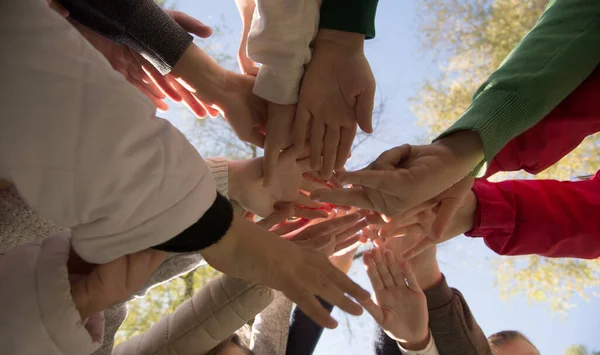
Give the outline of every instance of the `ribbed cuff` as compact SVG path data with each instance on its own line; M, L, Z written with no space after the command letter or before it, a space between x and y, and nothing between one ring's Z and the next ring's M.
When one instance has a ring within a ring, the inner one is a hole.
M126 31L125 44L138 52L153 65L164 75L168 74L177 63L183 54L193 42L193 37L188 33L153 1L141 1L139 10L135 14L128 25Z
M425 355L430 354L430 353L435 345L434 339L433 336L430 331L429 333L430 339L428 343L424 349L418 350L408 350L402 347L401 343L397 342L398 346L401 351L403 355Z
M319 28L364 34L366 39L371 39L375 37L375 20L378 0L323 0L321 7Z
M298 102L299 94L299 90L301 79L304 73L304 69L303 65L291 66L287 68L283 67L276 67L264 65L259 69L253 89L254 94L268 101L282 105L290 105Z
M442 307L452 302L453 296L452 290L448 285L444 275L442 273L442 278L440 282L434 287L424 291L427 300L428 310L434 310L438 308Z
M220 194L218 192L216 198L213 204L196 223L189 227L181 233L168 241L154 247L154 249L179 253L200 251L218 242L226 233L229 229L233 220L233 210L231 202Z
M474 183L472 188L477 200L477 205L475 215L474 228L465 234L465 236L474 237L481 237L486 238L491 230L513 230L515 225L515 213L505 201L503 196L495 186L495 183L489 182L485 180L479 180Z
M225 197L229 199L228 192L228 173L229 169L228 160L224 158L216 157L218 158L210 158L205 160L206 165L207 165L212 176L216 183L217 187L217 191Z
M479 164L470 175L476 177L483 176L487 165L502 148L512 139L532 126L536 121L529 119L525 108L520 97L513 92L490 89L484 89L476 98L460 119L455 122L451 127L435 139L437 140L455 132L464 130L477 132L482 140L484 151L484 161Z

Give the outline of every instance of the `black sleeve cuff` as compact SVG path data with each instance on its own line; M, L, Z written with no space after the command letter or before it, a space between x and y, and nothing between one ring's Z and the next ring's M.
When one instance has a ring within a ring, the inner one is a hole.
M349 32L364 34L366 39L371 39L375 37L375 20L378 0L323 0L320 12L320 28Z
M75 21L114 42L126 45L143 56L160 71L163 75L169 73L192 42L194 38L180 26L152 0L114 0L110 1L102 0L60 0L61 4L69 11L69 17Z
M233 208L231 202L217 192L217 196L213 204L196 223L189 227L181 233L168 241L154 247L154 249L177 253L194 252L199 251L216 243L224 236L231 226L233 219Z

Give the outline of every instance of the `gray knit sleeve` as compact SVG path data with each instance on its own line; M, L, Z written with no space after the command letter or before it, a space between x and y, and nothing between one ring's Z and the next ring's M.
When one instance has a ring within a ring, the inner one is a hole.
M68 10L70 18L103 36L115 42L126 45L142 55L163 74L169 73L192 42L194 38L182 28L152 0L60 0L61 4Z

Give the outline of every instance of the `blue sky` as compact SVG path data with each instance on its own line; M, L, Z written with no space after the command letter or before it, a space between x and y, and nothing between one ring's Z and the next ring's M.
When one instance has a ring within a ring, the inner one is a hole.
M570 312L566 319L550 313L545 305L529 304L524 297L518 297L507 302L500 299L499 291L493 286L494 276L490 261L498 257L487 249L481 241L462 237L441 247L439 253L440 265L450 284L463 292L478 322L486 334L505 329L517 329L529 336L543 354L562 354L564 349L571 344L582 344L600 351L600 300L593 298L590 303L580 299L573 299L579 305ZM372 140L352 156L355 161L365 162L376 157L382 151L396 145L422 141L426 131L416 125L415 117L410 111L408 99L415 93L424 78L437 72L437 66L417 50L415 11L415 0L380 0L377 18L377 37L366 44L366 52L378 84L378 97L385 100L385 109L376 133L377 139ZM335 316L341 322L338 329L325 332L315 354L370 354L374 326L368 315L355 319L335 311ZM233 0L176 0L171 2L178 10L186 12L210 25L226 25L229 31L224 34L220 43L224 50L234 56L237 47L240 24ZM364 286L368 286L368 281L360 263L356 263L349 274ZM173 110L165 115L184 130L189 115L181 115L181 111ZM176 118L172 112L178 112Z

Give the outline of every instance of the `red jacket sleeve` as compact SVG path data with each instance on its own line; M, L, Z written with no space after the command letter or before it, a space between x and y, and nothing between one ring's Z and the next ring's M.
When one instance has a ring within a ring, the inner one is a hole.
M541 121L537 124L512 140L498 153L490 163L485 175L486 178L500 171L516 171L522 169L532 174L536 174L551 166L579 145L585 137L600 131L600 82L600 67L597 67L593 73L575 90Z
M577 182L549 180L512 180L494 183L483 180L476 181L473 187L478 202L473 230L465 234L474 237L483 237L486 245L500 255L516 255L537 254L550 257L573 257L591 259L600 257L600 171L590 180Z

